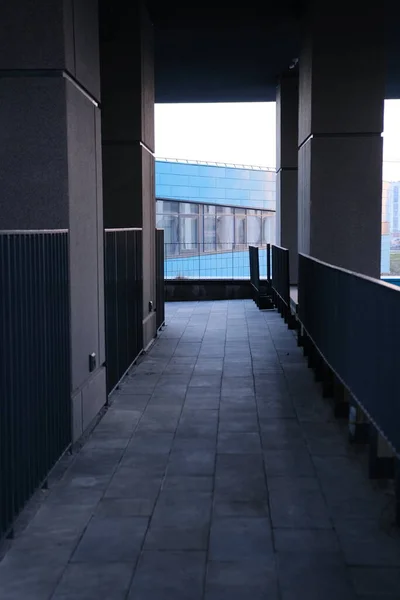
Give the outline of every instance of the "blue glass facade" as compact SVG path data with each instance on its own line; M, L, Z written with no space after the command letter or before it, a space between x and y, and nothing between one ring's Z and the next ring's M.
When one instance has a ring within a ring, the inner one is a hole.
M263 170L258 168L226 166L196 163L172 162L161 160L156 160L156 197L160 199L167 199L223 205L275 211L276 199L276 175L274 171Z
M165 231L165 278L238 278L249 277L248 245L255 245L262 248L275 241L275 209L276 179L275 172L258 168L223 165L180 162L164 160L156 160L156 225Z

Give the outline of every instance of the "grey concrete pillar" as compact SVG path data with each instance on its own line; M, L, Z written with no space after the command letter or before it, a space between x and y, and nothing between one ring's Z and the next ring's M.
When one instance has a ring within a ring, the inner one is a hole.
M153 54L153 29L143 4L140 0L130 2L101 0L100 4L101 26L102 139L103 143L104 217L106 228L143 227L143 330L145 347L156 334L156 314L149 309L149 301L155 303L155 172L154 145L154 77Z
M384 91L383 3L378 3L370 10L355 0L340 1L327 4L311 2L306 22L307 28L300 60L299 105L299 250L332 264L376 277L380 276L382 161L382 142Z
M97 4L96 0L74 0L67 3L60 0L27 0L17 3L3 2L0 11L2 33L0 40L0 229L70 229L71 326L73 439L77 439L92 421L106 400L104 322L103 247L100 116L99 101L100 96ZM96 353L96 369L89 373L89 356Z
M276 200L276 236L277 244L287 248L290 252L290 285L296 285L298 280L298 214L297 197L298 175L298 103L299 99L298 84L298 72L289 73L281 78L277 91L276 108L276 137L277 141L276 164L277 175Z

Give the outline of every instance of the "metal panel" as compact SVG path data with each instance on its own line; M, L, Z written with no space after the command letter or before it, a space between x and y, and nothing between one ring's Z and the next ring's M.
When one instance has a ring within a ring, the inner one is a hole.
M398 369L400 354L396 333L400 328L400 288L322 262L300 253L299 262L299 317L306 333L330 367L342 381L378 429L399 455L400 451L400 409L398 385Z
M105 298L107 389L109 393L112 391L143 349L143 285L142 262L142 231L138 229L116 229L105 231Z
M164 272L164 230L160 229L156 229L156 302L157 330L165 323L165 295Z
M70 321L68 253L68 233L64 231L48 232L0 232L0 538L11 527L13 520L71 442L70 353Z
M287 249L272 245L272 289L280 300L288 307L290 307L290 300L289 257L289 252Z
M260 292L260 287L259 264L259 251L258 247L249 246L249 253L250 275L250 280L254 290L258 295Z

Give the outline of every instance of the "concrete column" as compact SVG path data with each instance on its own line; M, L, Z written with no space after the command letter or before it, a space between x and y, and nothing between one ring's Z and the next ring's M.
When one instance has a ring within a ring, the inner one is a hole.
M73 416L73 440L77 439L90 424L106 400L105 372L102 196L101 167L100 96L97 0L72 0L68 3L61 0L25 0L17 3L2 3L0 14L2 33L0 40L0 229L69 229L70 244L72 392ZM89 373L89 356L96 353L96 368Z
M277 140L276 165L277 172L276 221L276 243L290 250L290 285L297 285L298 277L298 215L297 196L298 174L298 103L299 99L298 84L298 72L289 73L281 78L277 91L276 108L276 136Z
M327 262L376 277L380 274L382 172L382 142L385 71L384 65L383 20L384 4L378 3L370 10L356 0L340 0L331 4L311 2L306 21L306 31L300 60L299 101L299 184L298 192L299 210L299 250Z
M145 347L156 334L156 314L149 309L149 302L155 303L155 173L154 146L154 77L153 54L153 29L142 0L135 0L131 2L100 0L102 117L104 204L104 214L105 226L112 228L143 227L143 330Z

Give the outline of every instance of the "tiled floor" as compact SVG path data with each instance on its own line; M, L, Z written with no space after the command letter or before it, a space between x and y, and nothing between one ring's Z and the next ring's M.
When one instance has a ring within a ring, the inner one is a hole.
M168 304L167 326L155 346L127 378L106 415L26 529L15 541L0 565L0 600L392 600L400 598L400 536L391 523L392 496L367 480L363 456L347 444L345 430L333 418L330 406L323 400L293 336L276 313L260 312L251 301Z

